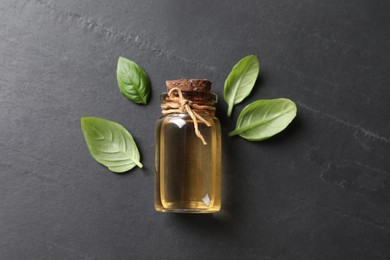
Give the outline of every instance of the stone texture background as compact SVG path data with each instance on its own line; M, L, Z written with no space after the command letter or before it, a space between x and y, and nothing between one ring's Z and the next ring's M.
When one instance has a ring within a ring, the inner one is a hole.
M361 0L219 1L108 1L1 0L0 8L0 259L329 259L390 259L390 254L390 87L390 2ZM155 120L160 116L159 95L164 89L164 80L177 78L207 78L213 81L213 89L220 97L218 117L222 120L224 140L223 169L223 211L214 215L178 215L156 213L153 208L154 128ZM79 122L81 116L98 116L118 122L131 131L139 146L145 167L122 175L111 173L92 159L85 144ZM257 99L287 97L295 101L298 107L298 116L285 132L265 142L248 142L240 138L228 138L227 134L234 126L239 113L244 106ZM261 62L261 76L249 98L235 108L232 118L225 117L227 106L223 99L223 83L233 65L248 53L258 55ZM153 89L149 106L137 106L118 93L115 73L118 56L124 56L135 61L149 73Z

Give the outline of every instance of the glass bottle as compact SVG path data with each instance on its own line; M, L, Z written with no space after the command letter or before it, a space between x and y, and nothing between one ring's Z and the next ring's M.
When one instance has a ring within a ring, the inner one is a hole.
M155 207L157 211L166 212L191 213L211 213L219 211L221 206L221 134L219 121L215 116L215 105L217 101L217 95L211 92L211 82L207 80L194 79L171 80L166 82L168 92L161 95L162 111L164 115L157 121L156 129L155 180Z

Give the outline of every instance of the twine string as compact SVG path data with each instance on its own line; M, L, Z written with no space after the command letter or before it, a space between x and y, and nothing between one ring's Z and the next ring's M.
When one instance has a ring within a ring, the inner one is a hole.
M201 140L204 145L207 145L207 143L200 131L199 132L198 120L203 123L208 127L212 125L194 110L215 110L215 107L204 105L199 105L192 102L184 98L182 92L179 88L176 87L171 89L168 93L169 101L161 105L163 115L175 113L186 113L190 116L194 123L194 130L197 137Z

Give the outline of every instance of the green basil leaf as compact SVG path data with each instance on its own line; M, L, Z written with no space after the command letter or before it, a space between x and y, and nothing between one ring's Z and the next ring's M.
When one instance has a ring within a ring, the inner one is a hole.
M239 116L235 130L229 133L229 136L239 135L245 139L252 141L260 141L269 138L285 129L296 116L297 110L295 103L289 99L279 98L280 99L258 100L250 104L243 109Z
M134 62L123 57L119 57L117 67L117 79L119 88L122 94L135 103L140 104L147 104L148 99L150 95L150 82L148 77L144 70L138 65Z
M253 55L249 55L240 60L233 68L225 81L224 88L224 98L228 105L228 116L230 117L232 110L234 105L239 103L245 99L251 92L253 88L259 73L260 67L259 61L257 57Z
M136 166L142 168L143 166L140 161L140 155L136 144L132 136L124 127L117 123L105 119L93 117L83 117L81 120L81 126L88 147L91 154L94 159L105 166L110 170L118 173L125 172Z

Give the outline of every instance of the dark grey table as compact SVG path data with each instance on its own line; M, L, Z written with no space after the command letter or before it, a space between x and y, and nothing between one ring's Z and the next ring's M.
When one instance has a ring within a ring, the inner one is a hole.
M341 259L390 259L390 247L390 2L365 0L333 1L296 0L288 1L100 1L2 0L0 6L0 259ZM165 79L206 78L213 82L214 91L219 95L218 114L223 126L223 209L218 215L180 215L156 213L153 206L154 190L154 124L160 115L159 94L164 91ZM80 118L84 116L103 117L120 123L130 130L139 145L145 167L125 174L114 174L94 161L88 152L80 127ZM226 134L233 129L239 113L244 106L257 99L286 97L295 101L298 107L298 116L286 131L265 142L248 142L238 137L230 138ZM261 76L249 98L235 108L232 118L226 117L227 106L223 99L223 82L236 61L249 54L257 54L261 61ZM120 94L116 82L116 63L119 56L124 56L137 62L149 73L153 88L150 103L146 106L135 105Z

